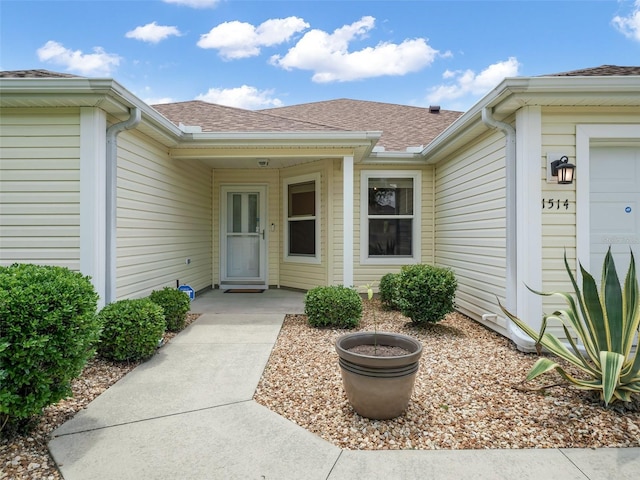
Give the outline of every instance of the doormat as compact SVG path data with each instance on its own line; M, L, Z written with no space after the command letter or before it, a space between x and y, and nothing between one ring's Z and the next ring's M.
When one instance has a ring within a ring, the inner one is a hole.
M228 289L230 290L225 290L224 294L225 293L261 293L265 290L259 289Z

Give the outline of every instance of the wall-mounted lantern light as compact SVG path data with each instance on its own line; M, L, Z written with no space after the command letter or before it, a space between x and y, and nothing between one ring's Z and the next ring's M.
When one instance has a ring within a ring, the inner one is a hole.
M548 175L547 181L551 183L566 184L572 184L574 179L575 165L571 164L567 156L563 155L559 158L553 159L551 154L548 157ZM558 155L552 155L555 157Z

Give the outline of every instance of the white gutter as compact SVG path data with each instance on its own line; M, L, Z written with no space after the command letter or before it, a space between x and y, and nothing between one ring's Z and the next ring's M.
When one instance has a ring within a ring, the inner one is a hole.
M106 175L106 251L105 260L106 264L105 273L106 277L105 282L105 305L115 301L116 283L116 267L117 209L117 137L120 132L137 127L141 120L141 112L139 108L133 107L130 111L130 117L125 121L111 125L106 132L106 160L107 164Z
M517 228L516 171L516 131L514 127L507 123L495 120L492 115L492 109L485 106L482 110L482 121L490 127L500 129L505 135L505 165L506 187L506 308L511 312L522 313L517 311ZM535 349L535 342L517 327L510 320L507 324L507 335L521 349L527 351Z

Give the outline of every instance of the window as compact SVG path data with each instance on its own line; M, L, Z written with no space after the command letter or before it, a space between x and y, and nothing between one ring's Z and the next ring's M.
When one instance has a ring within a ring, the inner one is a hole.
M419 205L420 172L380 171L363 171L361 181L362 216L361 225L361 260L365 263L384 263L395 264L412 263L420 260L420 218Z
M284 205L286 221L285 244L285 259L290 261L309 262L319 262L319 209L320 205L319 196L319 174L308 176L286 179L284 183L285 201Z

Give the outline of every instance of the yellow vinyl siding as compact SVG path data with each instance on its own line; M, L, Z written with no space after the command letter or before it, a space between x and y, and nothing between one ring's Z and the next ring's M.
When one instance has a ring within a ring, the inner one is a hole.
M344 256L343 234L344 230L343 221L344 216L343 209L344 202L343 187L342 160L335 160L329 164L328 177L331 183L329 187L331 193L329 201L329 205L331 209L331 215L329 228L329 232L332 232L329 237L331 243L330 250L330 260L331 264L327 283L330 285L338 285L343 284L344 264ZM359 228L359 218L354 214L354 242L358 242L355 239L356 232ZM356 251L357 243L354 246L354 256ZM354 181L358 178L354 172ZM354 207L358 208L355 202Z
M564 201L569 200L569 209L542 209L542 289L546 291L573 291L565 269L563 258L565 251L575 275L577 267L576 250L577 245L576 212L576 187L579 182L589 182L589 178L580 177L581 159L576 158L576 125L581 124L623 124L640 122L640 115L637 108L605 108L587 107L570 109L555 107L548 107L542 109L542 143L541 180L542 198L546 200L551 199ZM546 173L547 153L558 153L568 156L570 162L576 164L576 180L571 186L546 183ZM549 313L567 306L554 297L543 297L543 311ZM556 327L552 332L564 337L562 330Z
M2 109L0 122L0 264L7 265L17 262L64 266L74 270L80 270L80 113L77 108L64 109Z
M328 177L332 170L333 160L324 160L286 168L281 170L281 180L288 178L311 174L320 173L320 245L316 247L320 249L320 264L302 263L291 261L285 261L284 241L281 242L281 250L279 254L280 264L280 285L282 286L307 290L320 285L327 285L328 279L327 231L328 211L328 205L334 201L328 199ZM285 234L284 223L287 219L283 217L279 231L282 238ZM281 187L280 210L282 213L285 192Z
M214 233L213 238L213 277L215 286L220 284L220 228L221 202L221 185L266 185L268 198L266 234L268 238L267 254L268 258L267 273L268 271L267 285L279 285L279 272L280 262L279 258L280 246L280 227L281 223L280 216L281 206L279 192L280 187L279 180L279 171L275 169L257 169L219 169L214 171L213 178L213 229ZM275 232L269 231L272 223L275 227Z
M505 160L504 137L500 132L492 132L450 159L436 166L435 216L435 264L453 269L459 283L456 298L456 309L478 320L485 312L496 312L496 295L504 301L506 268L505 248L506 244L505 197Z
M171 160L165 148L136 131L121 133L118 140L117 256L117 297L122 298L147 296L152 290L168 286L174 287L177 279L182 284L189 284L197 291L212 285L211 270L212 220L211 169L195 161ZM191 259L191 264L186 264L186 258Z

